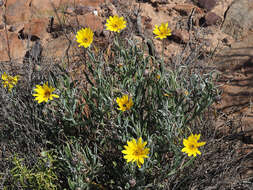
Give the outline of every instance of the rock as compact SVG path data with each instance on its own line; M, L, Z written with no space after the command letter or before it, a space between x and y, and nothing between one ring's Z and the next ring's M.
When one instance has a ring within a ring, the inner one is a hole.
M92 30L98 34L100 34L103 30L104 26L102 22L102 19L99 17L95 15L90 13L90 14L85 15L84 20L86 24L86 26L90 27Z
M205 22L207 26L215 25L217 24L221 24L222 20L222 18L214 13L212 12L210 12L206 14L205 17Z
M62 35L63 32L56 17L55 10L57 11L63 25L67 28L69 23L64 20L64 18L76 15L80 23L84 27L90 27L96 34L100 34L103 30L102 19L94 14L100 9L100 5L106 1L104 0L94 0L90 1L84 0L53 0L55 1L47 0L29 0L25 1L15 0L8 0L6 3L6 20L0 20L0 61L9 61L8 49L4 27L6 22L8 38L9 48L11 59L18 59L22 61L28 51L27 50L27 40L36 41L29 44L31 45L39 42L44 47L45 47L43 51L36 51L35 54L32 48L30 51L32 58L37 59L42 53L42 57L58 58L64 55L69 42L64 35ZM3 6L0 6L0 15L2 19L3 13ZM49 18L54 18L54 23L50 25ZM73 33L69 34L71 39L74 41L75 38ZM72 27L79 26L76 21ZM0 5L3 1L0 0ZM109 0L105 2L112 2ZM70 31L66 31L67 34ZM73 54L72 48L70 48L72 52Z
M44 47L41 56L44 57L55 59L57 60L63 58L64 54L66 57L66 50L68 47L69 42L64 35L59 36L59 37L54 39L47 42L42 43L41 45ZM76 52L76 48L75 50L71 44L69 51L68 50L69 55L74 55ZM71 38L74 45L75 43L77 47L77 43L75 42L75 38L74 34L70 34L69 37L70 40Z
M250 30L253 30L253 21L252 23L253 17L253 1L245 0L235 0L231 5L227 11L225 17L222 27L222 31L230 35L237 40L241 39L242 37L247 36Z
M199 7L189 4L178 4L172 8L181 14L179 15L186 16L190 15L193 9L195 9L195 14L203 14L203 12Z
M25 36L31 35L31 37L39 39L42 39L49 36L47 32L46 31L47 25L48 27L49 19L45 18L35 18L37 19L32 19L30 22L25 24L23 32Z
M6 2L6 23L7 25L11 25L20 23L27 22L31 17L31 13L29 10L29 6L28 1L13 0L9 0L7 1Z
M42 15L46 16L50 15L50 16L54 15L54 7L56 10L64 7L64 4L66 7L66 3L64 1L58 0L50 1L52 0L43 0L43 4L41 0L32 0L30 4L30 6L32 10L36 15L36 16L40 16Z
M242 39L241 41L237 41L231 44L231 48L226 48L222 50L215 56L214 63L217 64L217 69L222 72L221 79L223 85L221 85L222 95L221 101L217 106L218 109L227 114L233 112L233 118L235 118L234 114L239 115L243 115L243 118L240 119L240 128L238 128L238 132L242 131L247 132L247 136L251 138L250 140L252 144L252 138L253 136L252 129L253 116L252 109L250 105L252 101L253 88L252 87L253 69L252 64L253 66L253 49L251 48L253 43L253 33L249 33L246 38Z
M206 9L208 11L212 10L215 6L216 4L216 0L198 0L198 5L202 8Z
M86 6L82 6L78 5L75 7L68 7L65 12L67 14L72 15L70 16L80 15L84 15L90 12L94 12L96 9L94 7Z
M98 16L95 15L91 13L89 13L85 15L79 15L70 18L70 25L73 27L80 27L80 26L84 28L85 27L89 27L95 32L98 34L99 34L103 31L103 27L104 27L102 23L102 19Z
M103 0L94 0L90 1L84 0L53 0L55 1L47 0L29 0L25 1L15 0L8 0L6 6L6 10L7 24L13 24L23 22L29 22L29 19L38 18L47 18L51 16L55 16L55 10L58 11L58 14L67 10L71 12L71 8L74 8L74 11L77 11L77 13L82 13L86 12L86 9L90 10L91 9L99 9L100 4L106 2Z
M72 4L75 5L73 4L78 5L87 6L94 7L94 8L98 7L102 4L105 3L106 0L94 0L88 1L90 0L86 1L88 0L71 0ZM64 0L68 2L70 0Z
M168 38L171 39L177 43L181 43L184 44L188 42L189 40L189 33L185 30L181 30L175 29L177 30L173 30L172 33L172 35Z
M162 4L167 4L168 2L168 0L150 0L152 4L153 3Z
M5 31L0 31L0 42L1 40L0 47L0 60L1 62L5 61L9 61L8 49L8 47L10 51L10 55L11 59L16 61L17 62L22 61L23 56L24 56L26 51L25 48L23 41L18 38L18 34L16 33L11 32L7 32L8 37L8 41L5 39L7 39L6 36ZM7 44L8 42L8 46Z
M214 13L212 12L208 12L205 16L200 19L199 24L201 26L210 26L214 25L221 24L222 20L222 18Z

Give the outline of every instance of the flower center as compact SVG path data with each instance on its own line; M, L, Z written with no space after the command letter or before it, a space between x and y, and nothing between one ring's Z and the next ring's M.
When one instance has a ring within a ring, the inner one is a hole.
M44 98L49 98L51 94L50 91L46 90L48 91L45 91L44 96Z
M195 144L190 144L190 146L189 146L191 150L194 150L196 148Z
M167 31L165 30L161 30L161 35L166 35L167 33Z
M114 28L118 28L118 26L115 22L112 26Z
M123 104L123 107L127 107L126 104Z
M7 83L13 83L14 81L13 77L8 77L7 79Z
M84 43L87 43L88 42L88 38L84 37L83 40Z
M143 153L142 149L138 148L134 151L133 155L134 154L136 156L141 156Z

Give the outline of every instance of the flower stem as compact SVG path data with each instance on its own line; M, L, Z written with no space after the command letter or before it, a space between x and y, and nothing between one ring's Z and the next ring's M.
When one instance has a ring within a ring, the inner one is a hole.
M163 75L164 71L164 56L165 42L163 38L162 43L162 58L160 67L161 71L161 75Z

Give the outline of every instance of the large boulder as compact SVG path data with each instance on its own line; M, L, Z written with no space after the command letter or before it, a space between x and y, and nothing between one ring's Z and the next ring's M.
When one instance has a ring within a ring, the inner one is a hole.
M225 15L225 19L223 24L222 27L223 32L224 32L230 35L237 40L241 39L242 37L247 36L248 32L253 29L253 1L251 0L235 0L228 9Z

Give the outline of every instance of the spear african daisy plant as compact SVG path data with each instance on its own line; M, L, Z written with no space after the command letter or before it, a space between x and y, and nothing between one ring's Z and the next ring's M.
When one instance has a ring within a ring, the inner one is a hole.
M40 85L36 85L36 88L33 90L37 93L31 95L36 96L35 100L39 102L37 103L48 102L48 100L53 100L53 98L59 98L59 96L55 94L53 94L53 91L56 89L50 86L48 86L48 82L45 83L42 85L44 86Z
M140 137L137 142L135 139L132 139L132 141L127 141L127 145L124 146L125 150L122 151L123 154L125 154L124 159L128 160L126 161L129 162L136 162L138 167L141 168L141 164L142 166L144 163L144 158L148 158L149 150L151 149L145 147L147 143L146 141L142 142L142 138Z
M124 112L124 111L129 110L131 110L129 109L133 106L133 102L132 98L127 95L123 95L120 99L119 96L116 100L117 103L119 107L118 110L120 110Z
M114 17L110 16L109 19L106 20L106 24L105 24L107 28L105 29L113 32L117 32L118 33L126 27L126 22L124 18L122 17L120 17L116 15L112 16Z
M197 154L201 155L201 153L198 149L198 147L200 147L206 144L206 142L198 142L198 141L200 138L200 134L192 134L187 138L189 139L185 139L184 138L183 143L185 147L182 149L182 153L183 152L187 153L189 157L193 155L195 158Z
M12 89L17 83L19 79L19 76L18 75L14 76L9 75L4 72L1 77L3 81L2 82L2 83L4 87L4 88L8 88L9 91L13 90Z
M169 37L167 36L171 36L171 31L169 27L168 28L168 23L163 23L159 26L157 25L156 24L154 29L153 32L156 36L154 37L157 38L163 39Z
M77 32L76 36L76 40L79 44L79 47L83 46L84 48L88 48L91 44L93 42L93 38L94 34L92 30L89 28L83 28L78 31Z

